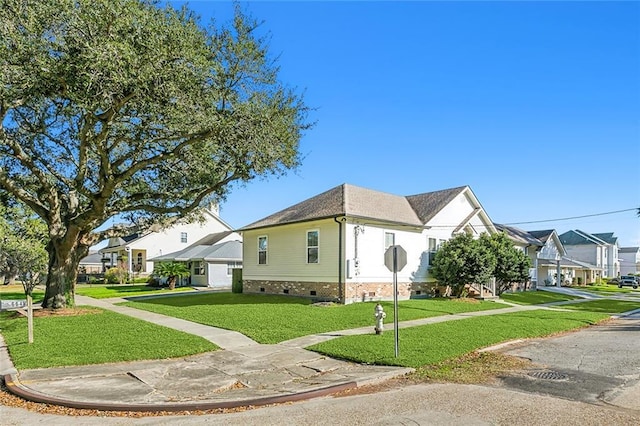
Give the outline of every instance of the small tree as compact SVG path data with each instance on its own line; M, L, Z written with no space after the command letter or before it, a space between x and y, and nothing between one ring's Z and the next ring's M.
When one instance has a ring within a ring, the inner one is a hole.
M512 242L505 233L500 232L491 235L483 234L480 238L478 242L491 250L496 260L493 276L496 278L496 291L498 295L508 289L512 283L525 283L529 278L529 269L531 266L531 260L525 253L515 247Z
M496 258L488 246L475 239L470 235L463 233L456 236L443 244L436 254L432 267L430 271L436 279L444 284L451 286L453 294L458 297L462 295L466 285L474 283L485 284L491 279L496 263Z
M0 205L0 269L10 274L18 276L22 284L27 301L28 321L28 342L33 343L33 316L32 293L36 285L40 284L47 269L48 257L45 249L46 239L46 227L44 223L36 218L23 206L16 204L9 208Z
M167 284L171 290L175 288L176 282L178 278L188 277L190 275L190 271L184 263L178 262L159 262L154 265L154 274L161 277L167 278Z

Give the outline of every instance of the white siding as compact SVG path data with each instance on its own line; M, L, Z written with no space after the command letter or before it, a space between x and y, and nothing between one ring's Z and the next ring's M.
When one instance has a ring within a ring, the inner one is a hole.
M629 252L627 251L619 253L620 265L620 271L621 275L624 275L640 273L640 250L633 252Z
M467 194L463 192L442 209L426 224L432 232L438 235L447 236L443 239L450 239L452 233L474 210L477 206L474 205ZM478 214L469 222L473 228L475 237L488 230L488 225L493 226L483 222Z
M591 244L589 245L565 245L565 249L567 253L567 257L594 265L600 267L602 267L600 254L601 248L598 246Z
M561 254L559 249L555 242L552 238L549 238L545 244L541 249L538 255L538 259L542 259L557 260L561 259Z
M380 225L348 223L346 227L345 237L346 251L346 256L351 266L351 274L347 281L352 283L365 282L383 282L392 280L392 273L384 264L385 240L385 232L395 233L395 244L403 247L407 253L407 265L398 274L398 280L409 281L414 273L419 269L426 246L425 238L421 230L410 230L406 228L394 227L384 227ZM355 256L356 246L356 239L354 230L357 226L365 232L359 231L357 238L358 268L355 267L356 260Z

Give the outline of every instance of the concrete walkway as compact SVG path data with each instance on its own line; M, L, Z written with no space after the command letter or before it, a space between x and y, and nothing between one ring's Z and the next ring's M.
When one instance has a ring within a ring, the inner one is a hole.
M409 373L413 369L396 367L363 365L337 360L303 349L310 345L343 336L373 333L373 320L372 326L306 336L273 345L261 345L240 333L114 304L125 299L98 299L76 296L76 304L93 306L203 337L225 350L176 359L15 371L0 335L0 373L10 391L29 400L78 408L126 411L176 411L199 410L268 404L306 399L383 381ZM560 309L563 304L590 301L584 299L530 306L506 304L506 308L434 317L402 322L398 326L403 328L474 317L538 309Z

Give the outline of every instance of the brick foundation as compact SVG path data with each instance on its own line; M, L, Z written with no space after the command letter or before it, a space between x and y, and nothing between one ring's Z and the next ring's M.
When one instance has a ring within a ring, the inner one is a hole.
M252 280L243 280L243 292L255 294L275 294L295 296L321 300L339 301L340 295L337 283L288 281ZM345 287L344 303L348 304L357 302L387 300L393 300L393 285L389 281L379 283L347 283ZM398 298L403 301L413 297L427 297L433 295L435 284L415 282L411 283L404 283L398 283Z
M393 284L389 282L384 282L380 283L347 283L346 288L345 303L349 303L369 301L389 300L393 300ZM432 295L432 284L417 282L398 282L398 300L406 300L412 298L426 297Z
M277 294L312 298L313 299L337 301L339 297L337 283L306 282L294 281L280 281L258 280L243 280L243 293Z

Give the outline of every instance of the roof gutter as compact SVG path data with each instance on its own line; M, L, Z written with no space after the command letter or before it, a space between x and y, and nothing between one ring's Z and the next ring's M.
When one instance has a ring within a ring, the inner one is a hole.
M338 297L340 302L344 304L344 291L343 293L344 284L343 269L344 271L343 262L343 255L342 251L343 245L343 225L346 219L343 215L341 220L338 220L339 215L335 217L333 217L334 221L338 224L339 228L338 254Z

